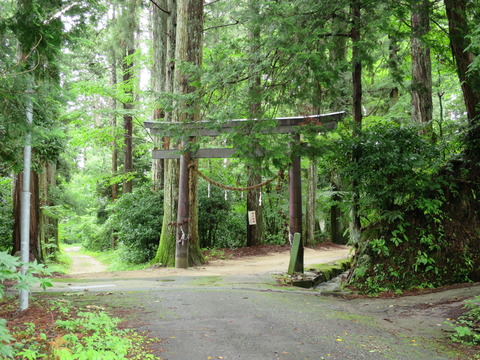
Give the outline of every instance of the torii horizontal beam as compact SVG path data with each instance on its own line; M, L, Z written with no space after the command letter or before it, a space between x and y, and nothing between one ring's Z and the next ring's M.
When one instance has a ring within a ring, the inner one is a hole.
M195 152L188 153L190 157L199 159L202 158L228 158L232 157L236 154L238 149L232 148L211 148L207 149L200 149ZM179 150L152 150L152 159L180 159L183 153ZM259 151L254 155L257 157L264 156L264 154Z
M284 117L269 119L240 119L227 121L223 123L218 123L214 121L203 121L183 123L165 122L158 122L148 121L144 122L145 126L150 129L153 135L166 136L178 135L191 136L218 136L225 133L230 133L243 130L241 128L247 128L250 124L261 122L276 121L276 125L260 131L264 134L280 134L297 133L302 125L313 126L329 130L336 128L338 122L344 118L346 112L333 112L335 113L292 117ZM171 130L174 126L175 130Z

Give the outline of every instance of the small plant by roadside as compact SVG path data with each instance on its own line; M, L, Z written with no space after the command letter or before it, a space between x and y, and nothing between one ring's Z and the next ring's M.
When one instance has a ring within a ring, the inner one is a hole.
M20 268L25 264L16 257L12 256L5 252L0 252L0 301L5 298L5 288L9 286L17 290L24 290L29 291L31 286L38 283L43 289L52 286L48 279L36 276L34 275L48 275L49 271L41 264L35 262L26 264L25 274L20 273ZM13 339L7 328L7 323L5 319L0 319L0 358L8 358L13 356L14 350L10 344Z
M454 331L452 338L454 341L462 343L468 345L480 345L480 296L478 296L473 299L465 301L465 307L469 310L463 315L458 318L452 325L455 326Z
M148 338L130 329L122 329L119 325L121 320L108 314L103 307L95 306L87 306L82 310L76 309L69 301L62 299L36 299L26 314L16 314L15 309L10 306L11 302L0 303L0 316L7 318L10 331L8 338L2 338L3 342L12 349L9 354L3 354L0 358L5 359L32 359L63 360L98 359L107 360L142 359L153 360L158 359L149 349L149 344L158 340ZM10 309L5 311L5 307Z

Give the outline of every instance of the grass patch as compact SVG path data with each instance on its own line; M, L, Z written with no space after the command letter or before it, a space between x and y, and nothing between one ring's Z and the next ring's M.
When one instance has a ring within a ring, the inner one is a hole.
M59 252L56 256L56 260L48 260L47 259L46 264L49 270L53 273L65 274L68 273L72 263L72 259L69 255L64 252Z
M118 250L110 250L110 251L99 253L95 253L90 251L86 254L96 257L100 261L108 266L108 271L125 271L142 270L147 268L150 266L147 264L132 264L121 261Z
M309 269L314 269L314 270L319 272L323 272L327 271L328 272L332 270L333 269L339 269L345 271L349 269L351 262L352 261L348 258L349 259L344 259L338 260L334 262L326 264L318 264L309 266Z

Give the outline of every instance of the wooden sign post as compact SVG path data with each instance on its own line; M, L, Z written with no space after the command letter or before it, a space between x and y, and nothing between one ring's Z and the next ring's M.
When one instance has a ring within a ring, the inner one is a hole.
M177 123L145 122L145 126L150 129L152 134L164 137L179 135L186 137L210 136L214 137L226 133L241 131L244 126L249 124L253 121L276 121L276 125L261 132L265 134L293 134L292 147L294 143L299 141L298 130L304 125L323 131L336 128L338 122L344 118L346 112L336 112L327 114L269 119L247 119L233 120L220 124L207 121L202 121L187 123ZM237 151L233 148L222 148L218 149L200 149L195 153L183 154L178 150L153 150L152 155L153 159L180 159L179 202L177 220L177 239L175 261L176 267L183 268L188 268L188 223L190 217L188 186L190 174L186 157L191 158L225 158L232 157ZM290 177L289 191L290 203L289 209L290 215L290 222L289 241L293 244L295 234L299 235L298 252L295 256L294 272L304 272L304 254L303 241L300 235L302 231L302 205L300 156L293 156L292 165L289 173Z

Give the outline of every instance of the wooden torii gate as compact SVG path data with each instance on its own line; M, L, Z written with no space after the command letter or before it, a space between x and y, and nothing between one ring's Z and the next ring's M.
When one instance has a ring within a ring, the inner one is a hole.
M336 112L327 114L267 119L245 119L233 120L218 124L208 121L189 122L185 123L159 122L145 121L145 125L154 136L169 137L173 135L180 135L185 139L201 136L208 136L215 137L225 133L230 133L240 131L253 122L268 121L275 121L276 125L261 132L265 134L292 134L292 144L300 139L298 132L300 126L305 125L322 131L335 129L338 122L344 118L346 112ZM190 216L188 193L188 185L190 173L186 156L182 156L181 150L152 150L152 159L180 159L179 200L177 219L177 230L175 264L176 268L188 268L188 220ZM301 160L299 156L293 156L289 176L289 240L292 244L294 233L302 233L302 203L301 180ZM237 150L233 148L216 148L214 149L199 149L194 153L187 153L188 158L228 158L233 156ZM294 271L304 273L304 249L303 240L301 240ZM189 141L185 140L184 145Z

